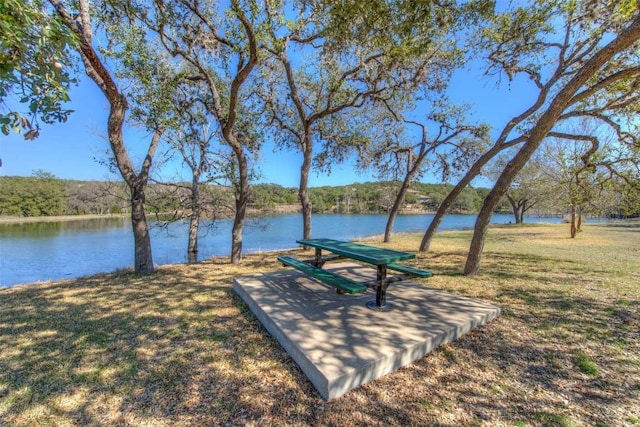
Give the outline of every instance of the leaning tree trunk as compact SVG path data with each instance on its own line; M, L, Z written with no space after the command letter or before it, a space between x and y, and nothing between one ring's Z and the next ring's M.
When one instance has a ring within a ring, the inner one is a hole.
M530 137L528 142L524 144L518 152L507 165L491 190L486 197L476 220L474 231L464 270L464 275L476 275L479 271L485 240L492 214L502 198L508 190L517 175L539 146L548 132L556 121L552 118L559 116L562 110L558 110L557 101L551 105L549 110L544 114L530 133ZM555 106L556 110L552 110Z
M547 132L544 127L540 126L537 132L532 132L529 141L523 145L516 155L511 160L507 165L491 190L486 197L476 220L473 236L464 270L464 275L472 275L478 273L484 246L485 239L493 212L504 195L505 195L514 179L540 144Z
M418 171L428 152L426 149L424 136L420 151L416 158L412 160L413 153L409 152L407 167L407 172L404 178L403 182L390 211L385 229L384 240L385 243L390 242L395 221L405 200L410 184L412 180Z
M419 248L419 252L424 252L429 250L430 244L444 216L460 194L475 177L480 174L483 166L488 162L503 148L499 146L495 146L480 157L458 183L450 192L440 205L437 210L431 222L424 235Z
M397 195L393 205L389 213L388 218L385 229L384 238L384 242L387 243L391 241L391 237L395 221L400 211L405 199L406 195L409 188L410 180L412 178L412 174L408 174L405 178Z

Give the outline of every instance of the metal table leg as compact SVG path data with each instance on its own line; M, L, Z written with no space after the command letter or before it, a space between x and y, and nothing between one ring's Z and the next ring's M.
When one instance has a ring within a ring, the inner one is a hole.
M377 264L376 291L376 301L371 301L366 304L368 308L378 311L388 311L392 308L391 304L386 302L386 292L389 285L388 281L386 279L387 272L387 268L385 264Z
M315 267L319 267L320 268L323 266L324 262L322 258L322 249L318 248L315 248Z

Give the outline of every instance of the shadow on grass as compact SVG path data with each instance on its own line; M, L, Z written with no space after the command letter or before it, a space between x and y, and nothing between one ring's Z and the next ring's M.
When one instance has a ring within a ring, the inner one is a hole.
M486 251L483 256L481 272L490 271L492 278L504 280L528 280L543 284L558 284L556 275L563 275L566 284L577 284L589 275L607 275L612 270L598 269L593 265L585 266L584 262L572 260L559 260L555 257L548 257L530 254L496 252ZM429 267L438 275L455 277L463 275L464 266L467 256L467 252L442 252L425 258L420 262L425 268Z
M640 302L632 300L609 302L588 298L568 297L564 292L550 290L544 287L504 289L499 295L500 300L510 302L504 316L519 325L526 325L532 335L518 335L519 340L515 341L509 337L509 331L486 329L480 332L491 336L483 337L476 335L460 345L464 348L469 348L479 357L486 360L498 361L500 370L520 377L518 383L530 390L543 389L554 395L563 397L567 402L556 402L561 414L564 406L569 414L571 406L579 405L585 415L584 421L589 425L611 425L620 423L622 413L615 411L612 406L622 404L629 408L637 408L638 388L640 381L638 361L628 357L629 354L637 354L637 332L640 325ZM577 362L579 354L589 353L600 370L594 375L582 370ZM523 408L535 408L539 405L530 405L531 395L521 402ZM535 419L536 413L529 413L526 419ZM627 346L627 355L619 351ZM489 347L482 342L492 342Z
M574 417L585 425L620 425L624 408L633 408L640 393L638 359L627 355L639 353L639 301L620 296L609 302L585 298L568 298L562 289L550 290L541 285L501 287L496 298L503 309L502 317L394 373L352 391L332 402L323 402L305 376L231 290L232 276L243 273L239 267L213 263L209 265L162 269L152 276L140 277L130 273L99 276L45 285L37 285L0 291L0 425L240 425L453 425L496 424L559 425L564 417ZM439 274L459 275L459 266L453 267L463 255L456 251L436 256ZM601 370L594 376L583 374L574 362L580 351L590 356ZM260 259L250 259L242 268L264 271L278 266ZM544 257L527 259L527 268L536 266ZM517 260L520 256L496 258L501 263Z
M71 424L86 425L159 423L168 425L170 420L191 424L217 424L216 420L233 418L246 411L259 415L248 397L260 392L269 399L281 399L288 394L303 395L307 391L289 378L267 384L260 377L268 365L288 364L286 355L261 329L257 321L248 317L230 297L230 286L214 282L204 273L186 273L181 275L161 271L151 276L141 277L131 274L110 275L76 280L52 285L35 285L0 293L0 346L3 350L0 355L0 425L48 425ZM277 387L277 393L268 394L272 387Z

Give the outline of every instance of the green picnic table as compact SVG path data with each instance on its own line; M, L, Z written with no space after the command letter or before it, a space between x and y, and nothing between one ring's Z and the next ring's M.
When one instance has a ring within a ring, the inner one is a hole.
M415 258L415 254L411 253L362 244L325 238L296 240L302 246L315 248L315 258L308 260L301 260L288 256L281 256L277 259L283 263L337 288L341 292L350 294L363 292L373 286L376 290L376 300L367 303L367 307L380 311L390 310L391 306L386 301L386 295L388 284L414 277L432 277L432 272L397 263ZM340 259L350 259L370 264L376 267L376 280L367 282L357 282L322 268L326 262ZM403 273L389 277L387 277L387 269ZM331 252L327 256L323 251Z

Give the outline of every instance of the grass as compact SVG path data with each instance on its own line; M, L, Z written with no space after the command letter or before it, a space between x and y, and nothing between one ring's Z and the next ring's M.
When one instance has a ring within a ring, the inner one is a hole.
M599 370L597 364L588 356L583 352L579 352L576 358L576 364L581 371L585 374L591 376L598 376Z
M51 283L35 284L0 290L0 425L24 426L107 425L166 426L201 425L409 425L628 426L640 424L640 254L640 223L627 223L623 226L587 225L577 239L569 239L567 226L519 226L491 228L487 240L481 274L468 278L461 275L471 233L466 231L439 232L428 254L419 254L414 265L434 271L435 276L420 282L501 306L503 316L408 366L328 402L321 400L308 380L232 290L233 276L281 269L273 253L249 255L237 266L218 258L195 265L165 266L150 276L141 277L125 271ZM415 251L421 235L396 235L390 247ZM377 237L368 243L383 245Z

